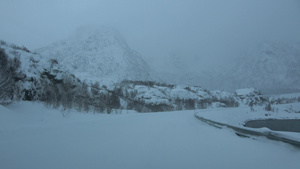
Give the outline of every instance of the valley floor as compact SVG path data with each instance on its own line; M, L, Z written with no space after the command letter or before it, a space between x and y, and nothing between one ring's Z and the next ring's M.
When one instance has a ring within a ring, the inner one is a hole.
M21 102L6 107L0 105L0 168L11 169L20 169L27 168L34 169L73 168L138 169L156 169L209 168L213 169L218 168L265 168L279 169L284 168L298 168L300 164L300 150L283 142L271 141L263 138L255 139L238 137L232 130L215 128L194 118L195 111L187 111L152 113L128 113L124 110L122 114L88 114L72 111L63 118L61 111L46 108L40 103ZM223 110L213 109L201 111L202 114Z

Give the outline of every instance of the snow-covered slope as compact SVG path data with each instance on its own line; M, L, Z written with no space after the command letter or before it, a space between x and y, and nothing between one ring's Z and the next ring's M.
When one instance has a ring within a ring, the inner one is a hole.
M64 80L68 79L75 85L80 84L79 79L74 76L71 72L65 71L64 66L60 65L56 60L44 57L36 53L29 51L26 47L22 47L11 44L4 41L0 41L0 49L7 55L9 59L15 59L20 61L20 67L17 68L17 77L12 77L16 86L12 100L20 99L33 101L36 100L45 101L44 97L48 97L50 95L45 93L45 90L50 90L53 85L57 84L61 84ZM55 93L55 91L50 91L51 93Z
M257 105L262 105L267 103L267 99L263 97L259 90L252 88L246 88L244 89L239 89L235 91L235 95L239 98L241 102L245 104L250 106Z
M204 71L201 67L197 66L197 60L189 61L183 59L175 55L170 56L165 62L163 71L159 76L167 83L199 85L210 90L225 90L233 92L237 89L244 88L255 88L260 90L264 93L279 93L300 91L300 43L263 43L254 48L249 48L249 52L243 57L237 57L231 60L231 65L226 65L222 68L212 67ZM215 62L219 62L217 59Z
M25 47L16 46L15 44L11 44L1 40L0 43L0 48L7 54L10 59L14 59L15 58L19 59L19 60L21 64L19 70L20 71L28 77L39 78L40 73L44 71L44 69L49 69L51 64L50 64L49 60L45 59L43 59L43 57L37 54L30 51Z
M230 71L222 75L222 76L219 80L223 81L223 84L227 89L232 88L239 88L252 87L268 92L282 92L300 90L300 43L293 44L271 43L266 43L262 45L257 50L248 56L239 60L234 68Z
M110 84L113 82L118 82L125 79L132 80L146 80L149 78L150 68L146 62L142 58L140 54L130 48L122 37L117 31L110 29L98 29L87 27L82 27L71 37L69 39L53 43L49 46L37 50L36 52L47 58L55 59L69 71L76 75L80 80L98 81L102 84Z
M122 94L117 94L123 96L127 101L133 100L137 103L142 105L142 109L137 111L169 111L173 110L202 109L220 107L237 107L241 103L243 104L242 100L233 93L222 91L209 91L198 86L184 86L170 85L150 82L148 85L147 82L140 82L137 81L133 82L124 82L120 84L120 91L122 91ZM131 107L127 105L126 108Z
M64 108L70 108L74 107L80 110L83 102L87 105L102 112L106 109L110 112L112 108L118 109L122 108L129 109L133 109L141 112L148 111L164 111L188 109L195 109L213 107L227 107L238 106L240 100L232 93L221 91L215 91L211 92L198 86L179 86L148 81L132 81L128 80L105 87L100 79L93 78L98 83L85 83L78 79L78 75L88 75L88 72L80 73L75 71L71 71L66 67L70 66L59 58L45 57L39 54L33 53L24 47L21 47L1 41L0 46L9 57L11 59L16 58L20 61L21 65L19 69L21 77L17 78L15 82L16 88L13 93L15 95L11 101L21 99L31 101L42 101L54 107L64 106ZM87 71L92 71L92 68L87 68ZM112 80L108 76L107 80ZM87 106L85 111L89 111ZM85 76L80 78L86 78Z

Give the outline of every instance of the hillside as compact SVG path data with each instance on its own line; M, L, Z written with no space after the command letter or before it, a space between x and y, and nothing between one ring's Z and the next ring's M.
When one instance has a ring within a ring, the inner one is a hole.
M231 60L231 65L225 65L227 68L214 67L204 70L192 61L182 59L184 55L180 57L173 55L166 60L164 64L166 68L162 68L162 73L159 74L160 78L166 82L178 84L193 85L198 85L211 90L221 90L234 91L241 88L256 88L260 90L264 93L273 93L298 92L300 91L300 43L265 43L257 46L257 47L249 49L249 52L245 53L244 56L239 56ZM219 62L217 59L215 62Z
M201 109L219 107L236 107L242 104L248 105L253 99L258 98L253 104L264 104L266 99L261 99L261 94L257 92L249 95L246 102L235 93L231 93L223 91L210 91L198 86L182 85L184 86L159 83L152 81L133 81L127 80L106 86L103 82L103 78L105 81L106 75L98 79L94 78L94 82L86 82L87 79L82 80L82 75L86 74L87 72L81 74L77 72L68 69L68 64L58 58L49 58L30 51L25 47L21 47L1 41L1 55L9 61L14 61L21 64L17 67L9 67L8 61L5 66L14 71L12 74L5 75L6 70L1 70L1 75L2 79L11 79L9 83L3 82L3 86L9 88L10 93L5 93L4 91L0 91L2 104L12 102L17 100L38 101L42 101L47 105L56 108L61 106L65 109L75 108L79 111L89 112L90 111L111 113L113 109L132 109L141 112L150 112L197 109ZM90 67L87 71L93 71ZM3 93L6 97L2 97Z
M64 69L75 74L80 79L94 82L97 81L103 84L109 85L124 80L146 80L153 75L149 66L142 58L140 54L134 50L130 48L123 38L116 30L108 29L96 29L87 27L79 28L76 33L68 39L61 41L55 42L46 47L36 50L37 53L48 59L54 59L64 66Z
M260 46L256 51L249 54L250 56L245 57L239 60L232 69L224 74L220 77L227 89L232 88L237 88L254 87L266 92L273 92L277 93L279 92L283 92L300 91L300 43L293 44L271 43L265 43Z

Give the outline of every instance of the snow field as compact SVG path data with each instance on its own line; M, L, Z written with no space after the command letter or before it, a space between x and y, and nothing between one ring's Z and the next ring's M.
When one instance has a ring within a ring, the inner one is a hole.
M145 169L188 168L247 168L251 169L256 168L297 168L300 164L300 151L286 144L262 139L256 140L238 137L230 130L214 128L194 118L194 111L163 112L157 113L109 115L103 114L88 114L71 111L69 116L63 118L61 111L49 109L38 103L20 102L7 107L0 106L0 168L10 169L27 168L35 169L72 168L84 168L127 169L141 168ZM209 110L207 113L219 110Z

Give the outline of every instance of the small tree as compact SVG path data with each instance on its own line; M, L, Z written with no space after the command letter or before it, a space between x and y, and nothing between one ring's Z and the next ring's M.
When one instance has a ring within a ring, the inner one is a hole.
M174 102L175 102L176 108L176 110L182 110L183 108L183 102L182 104L183 100L178 97L177 97Z
M265 110L268 111L272 111L271 103L269 103L265 106Z
M253 101L251 100L250 104L249 102L250 109L253 113L254 110L253 105L254 105Z

